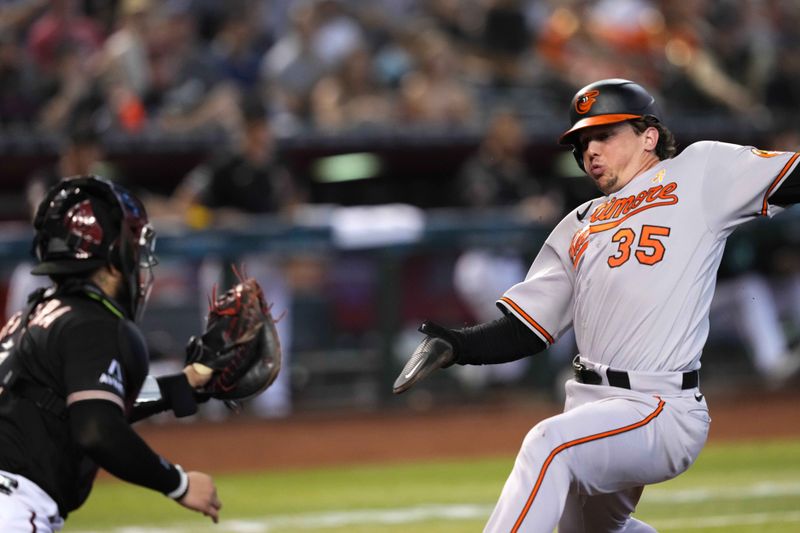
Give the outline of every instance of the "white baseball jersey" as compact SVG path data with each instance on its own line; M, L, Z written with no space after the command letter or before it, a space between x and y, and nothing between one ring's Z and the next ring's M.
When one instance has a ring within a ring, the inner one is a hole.
M698 368L708 329L708 313L726 237L736 226L758 216L775 214L780 208L768 204L768 198L796 165L800 154L771 152L716 142L699 142L638 176L612 196L595 199L572 211L551 233L524 281L510 288L499 302L549 344L573 325L582 363L604 381L607 367L628 372L629 387L566 381L565 412L538 423L527 435L484 531L488 533L551 533L557 524L560 532L615 531L655 533L655 529L631 517L645 486L678 476L695 461L706 440L710 421L706 400L695 383L683 383L683 372Z
M736 226L760 216L772 216L782 209L768 203L768 199L798 162L799 153L766 151L719 142L703 141L690 146L674 159L665 160L638 176L613 195L586 202L566 216L552 232L531 267L525 280L509 289L499 302L549 344L572 325L581 356L616 369L651 372L671 372L697 369L708 331L708 314L725 240Z

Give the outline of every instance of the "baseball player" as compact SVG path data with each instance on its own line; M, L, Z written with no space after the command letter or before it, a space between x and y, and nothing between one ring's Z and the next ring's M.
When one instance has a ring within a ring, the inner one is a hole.
M53 287L33 293L27 309L13 316L0 333L0 516L0 531L47 532L60 530L66 517L87 499L99 466L123 480L159 491L186 507L207 515L216 523L221 505L212 478L202 472L187 472L156 454L130 427L130 422L169 407L177 414L191 414L196 408L193 391L209 380L189 366L181 374L155 379L154 402L137 401L148 370L147 350L135 322L142 313L152 280L154 234L141 202L121 187L96 177L82 177L63 181L51 189L38 208L35 223L34 248L39 261L33 273L52 277Z
M573 326L579 353L574 360L574 378L566 382L565 412L538 423L527 435L485 530L489 532L568 532L654 532L653 528L631 516L646 485L679 476L695 461L706 440L710 420L705 399L699 388L700 358L708 331L708 313L725 240L738 225L760 216L771 216L800 199L800 173L797 169L799 153L773 152L719 142L697 142L676 155L674 138L662 122L653 97L640 85L621 79L607 79L586 86L575 95L570 108L571 125L559 141L573 147L576 160L604 195L574 208L552 231L523 281L510 288L497 303L505 315L496 321L462 329L449 329L426 321L419 330L427 335L395 382L395 393L403 392L433 370L453 364L490 364L513 360L541 351Z

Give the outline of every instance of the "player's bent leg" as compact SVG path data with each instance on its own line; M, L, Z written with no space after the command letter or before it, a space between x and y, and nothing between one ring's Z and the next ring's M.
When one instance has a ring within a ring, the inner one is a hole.
M558 525L558 533L585 533L584 525L583 506L586 497L578 494L573 490L567 497L562 514L561 518Z
M563 436L558 428L558 419L565 415L558 415L536 425L525 437L511 473L505 484L498 501L485 528L483 533L536 532L551 533L558 523L570 486L572 477L567 457L551 453Z
M558 533L654 533L656 529L630 516L635 509L644 487L635 487L614 493L591 496L580 496L570 495L559 525Z
M565 512L558 529L559 533L652 533L656 530L644 523L631 517L631 513L635 510L643 491L645 487L635 487L628 489L608 494L600 494L593 496L583 496L580 512L581 529L571 529L567 526L573 522L567 517Z
M657 530L651 526L643 522L638 520L631 517L628 520L624 528L620 530L623 533L657 533Z
M693 391L684 391L665 400L655 395L575 383L571 381L567 385L568 396L566 412L541 422L527 435L485 531L522 532L551 532L559 520L570 492L592 496L618 492L669 479L684 471L696 458L705 441L708 427L707 409L702 395L695 397ZM619 515L617 527L622 527L637 503L632 500L627 510Z

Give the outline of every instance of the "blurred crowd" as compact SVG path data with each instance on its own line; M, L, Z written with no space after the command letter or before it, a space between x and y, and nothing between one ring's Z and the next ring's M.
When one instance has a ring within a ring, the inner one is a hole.
M526 152L530 127L567 125L567 104L577 89L600 78L621 77L636 80L653 92L668 118L733 117L764 128L763 149L800 150L800 3L793 0L59 0L0 0L0 135L11 137L20 132L60 136L57 159L24 178L29 216L47 188L63 176L96 173L137 188L158 228L169 226L243 228L258 214L292 218L315 201L309 191L309 177L286 163L278 139L311 132L327 134L436 130L473 133L475 141L433 186L413 187L406 175L402 185L415 193L440 186L448 205L473 210L514 210L523 220L551 226L578 202L597 194L589 182L559 179L570 172L551 167ZM757 371L776 384L800 365L800 305L783 305L777 300L800 301L800 260L782 242L757 255L771 264L747 264L722 275L717 307L728 312L732 327L717 330L742 334ZM262 282L284 316L279 325L288 369L290 354L343 344L321 333L359 312L341 312L362 285L368 326L377 313L370 302L380 287L350 261L329 264L325 258L251 254L236 259ZM446 259L453 277L437 276L442 258L427 271L416 268L409 284L420 286L434 278L449 291L423 301L462 302L451 320L486 321L496 315L495 298L524 276L534 250L471 246ZM215 144L165 195L152 193L105 152L105 133L184 135L204 131L223 134L230 142ZM161 284L153 294L174 303L176 286L188 294L208 294L212 285L230 282L225 266L232 258L208 257L196 265L164 264ZM292 410L288 370L258 407L262 416L283 416ZM32 287L27 264L20 264L9 280L7 310L18 309ZM460 377L472 386L516 381L526 370L523 364ZM574 350L569 336L549 354L555 366L564 366ZM185 305L192 320L204 315L206 302L187 297ZM164 302L156 321L188 321ZM425 316L403 316L416 340L416 324L431 311L422 305ZM387 202L387 195L365 195L368 204ZM319 321L309 317L309 304L322 308ZM306 335L305 322L315 323L316 336ZM173 340L162 351L176 352ZM391 197L388 202L417 201ZM781 257L781 269L771 263Z
M800 93L800 4L790 0L569 0L163 0L1 0L0 5L0 131L23 127L54 134L83 121L133 134L153 130L181 133L216 127L234 133L241 125L238 101L245 93L259 96L282 134L305 130L341 131L355 128L413 126L461 127L484 123L495 104L519 104L520 113L560 112L577 88L602 77L628 77L655 91L664 107L688 113L718 110L764 121L798 109Z

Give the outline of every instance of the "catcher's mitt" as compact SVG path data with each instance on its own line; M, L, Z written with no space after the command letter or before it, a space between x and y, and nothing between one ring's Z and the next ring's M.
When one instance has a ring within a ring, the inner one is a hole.
M210 380L200 392L217 399L233 401L246 399L254 396L266 389L277 377L281 364L281 348L270 307L266 304L262 289L254 278L241 280L237 285L218 297L216 291L212 294L205 332L199 337L191 337L187 347L186 365L192 364L199 373L213 373Z

